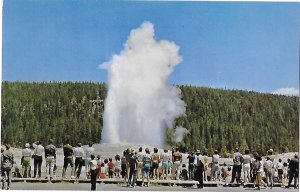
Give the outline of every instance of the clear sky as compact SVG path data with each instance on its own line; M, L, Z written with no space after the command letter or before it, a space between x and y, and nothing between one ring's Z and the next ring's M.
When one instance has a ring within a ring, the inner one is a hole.
M111 59L112 55L120 52L131 30L140 26L143 21L150 21L155 26L156 39L174 41L180 48L180 54L183 58L183 62L176 67L169 80L170 84L203 86L218 88L252 90L260 92L292 94L299 93L299 47L300 25L300 3L232 2L164 2L128 1L72 0L4 0L3 7L3 49L2 80L15 81L84 81L107 82L107 71L99 69L100 64Z

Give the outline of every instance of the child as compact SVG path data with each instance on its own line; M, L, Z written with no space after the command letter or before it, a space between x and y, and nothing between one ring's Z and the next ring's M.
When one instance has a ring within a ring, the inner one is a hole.
M188 172L187 168L185 164L182 165L181 174L181 180L188 180Z
M230 182L232 178L231 167L228 167L226 172L225 170L224 176L225 178L225 185L228 185Z
M107 169L104 163L101 163L101 167L99 175L100 180L101 179L105 179L106 178L107 170Z
M120 178L121 168L121 163L120 156L118 155L115 156L115 162L116 160L115 165L115 174L117 178Z
M100 157L101 159L100 155L97 155L97 174L99 179L100 177L101 164L101 160Z
M108 172L109 178L113 178L115 165L112 163L112 158L109 158L109 162L107 164L108 168Z

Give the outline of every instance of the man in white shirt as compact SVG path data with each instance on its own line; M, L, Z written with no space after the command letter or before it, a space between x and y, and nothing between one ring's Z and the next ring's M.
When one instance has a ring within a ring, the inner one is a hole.
M89 142L89 147L86 148L85 151L86 158L85 163L86 175L87 179L90 175L90 165L91 157L92 153L94 156L94 151L96 150L92 147L93 143L91 142Z
M36 174L38 170L38 176L40 179L41 175L41 167L43 159L42 157L44 153L44 147L42 145L41 141L35 141L37 142L33 143L34 151L33 155L34 161L34 174L33 178L36 178L37 176Z
M73 151L75 159L75 170L77 174L76 175L76 179L79 179L81 172L81 171L83 164L83 159L84 151L82 147L82 145L79 141Z

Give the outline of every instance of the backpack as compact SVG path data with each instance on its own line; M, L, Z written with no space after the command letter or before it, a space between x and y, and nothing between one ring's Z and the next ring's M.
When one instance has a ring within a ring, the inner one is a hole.
M55 149L53 145L47 145L45 148L45 154L50 156L54 156L55 154Z
M237 161L237 163L240 162L240 164L243 160L243 158L241 154L239 152L237 155L236 154L234 159L236 163Z
M2 154L2 159L1 157L2 162L1 163L1 167L4 169L11 169L13 166L13 160L11 154L6 154L5 152L3 153Z
M145 155L143 159L143 163L146 164L150 164L151 163L151 159L150 155Z

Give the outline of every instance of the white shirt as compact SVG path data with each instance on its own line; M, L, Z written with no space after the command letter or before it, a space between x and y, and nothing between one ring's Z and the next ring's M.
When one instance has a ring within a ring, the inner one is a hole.
M218 154L214 154L212 157L212 162L214 163L218 163L219 161L220 156Z
M251 159L250 155L243 155L243 164L250 164Z
M90 163L90 170L96 170L97 168L97 162L94 158L94 160L91 160Z
M120 170L121 170L121 161L117 160L116 159L115 166L116 167Z
M85 149L86 159L91 159L91 154L94 154L94 150L96 150L92 147L89 147Z
M137 155L138 162L142 162L143 161L144 153L142 152L138 152Z
M264 171L263 168L263 161L260 161L258 172L263 172Z
M277 169L283 169L283 164L279 162L277 164Z
M84 153L84 151L82 147L75 147L73 151L73 153L75 158L79 157L83 157Z
M44 147L41 145L36 145L34 142L33 147L35 148L34 153L34 154L38 156L42 156L44 152Z
M26 148L22 150L22 156L25 157L31 157L31 150L28 148Z

